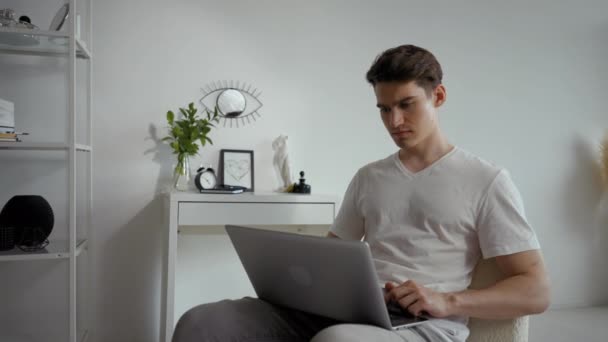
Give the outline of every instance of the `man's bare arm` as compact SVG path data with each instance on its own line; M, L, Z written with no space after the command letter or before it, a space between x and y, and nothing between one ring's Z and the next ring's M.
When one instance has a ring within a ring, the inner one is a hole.
M414 315L428 314L435 317L443 317L455 315L475 317L489 319L507 319L532 314L540 313L546 310L550 301L550 287L540 251L534 250L496 257L496 261L500 270L506 275L505 279L484 289L474 290L470 289L454 293L440 293L418 284L411 280L399 285L391 283L386 284L387 293L386 300L395 300Z
M550 285L541 254L537 249L503 256L496 257L496 263L499 269L506 275L505 279L484 289L474 290L467 290L457 293L448 294L449 310L452 314L491 319L503 319L544 312L548 308L550 301Z

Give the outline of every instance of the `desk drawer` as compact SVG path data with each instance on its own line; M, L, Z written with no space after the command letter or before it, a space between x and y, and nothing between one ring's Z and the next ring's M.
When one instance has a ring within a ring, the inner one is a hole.
M181 202L179 205L178 225L223 225L227 224L242 225L288 225L295 224L299 225L332 224L334 219L334 203L224 203L202 202Z

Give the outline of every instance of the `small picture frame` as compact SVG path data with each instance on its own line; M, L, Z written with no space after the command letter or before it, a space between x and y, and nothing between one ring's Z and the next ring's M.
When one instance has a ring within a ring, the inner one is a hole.
M234 186L245 187L244 191L250 192L254 192L254 151L250 150L240 150L222 149L220 152L220 163L222 182L223 186Z

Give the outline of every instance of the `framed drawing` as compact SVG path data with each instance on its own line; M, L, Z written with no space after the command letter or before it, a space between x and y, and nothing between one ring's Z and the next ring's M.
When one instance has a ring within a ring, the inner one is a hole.
M254 152L251 150L236 150L222 149L220 152L220 161L222 180L223 186L234 186L243 187L245 191L254 192Z

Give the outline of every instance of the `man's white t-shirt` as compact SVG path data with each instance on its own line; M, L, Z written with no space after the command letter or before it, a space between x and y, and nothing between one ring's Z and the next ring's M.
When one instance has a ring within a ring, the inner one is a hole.
M367 165L357 172L347 189L339 212L330 231L342 239L366 240L371 249L381 286L390 281L400 284L409 280L440 292L462 291L470 285L473 270L480 258L488 258L540 248L535 233L526 220L522 201L519 193L509 176L508 172L455 146L451 151L428 167L416 173L409 171L400 160L398 153ZM451 321L457 323L457 334L465 338L468 333L466 317L451 317Z

